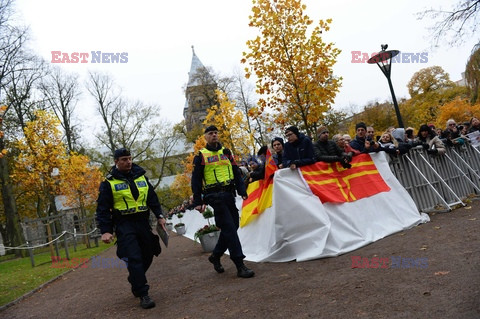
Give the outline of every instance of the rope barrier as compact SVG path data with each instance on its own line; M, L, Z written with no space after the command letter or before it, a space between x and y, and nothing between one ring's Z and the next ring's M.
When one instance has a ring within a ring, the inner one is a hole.
M62 237L64 234L65 236L66 231L63 231L58 237L54 239L47 243L39 245L33 246L23 247L21 247L25 245L23 245L16 247L6 247L4 248L10 250L17 249L33 249L45 246L50 244L56 241ZM28 246L28 241L27 244Z
M75 236L84 236L89 235L96 231L99 228L94 228L93 230L85 234L81 234L74 232L74 233L67 231L66 232L66 233L71 234Z
M33 246L28 246L29 244L28 242L16 247L12 247L4 246L2 245L5 250L25 249L33 249L46 246L51 244L58 240L66 234L71 234L75 236L86 236L91 234L97 230L99 228L94 228L93 230L85 234L83 234L73 233L68 231L64 231L56 238L51 241L44 244Z

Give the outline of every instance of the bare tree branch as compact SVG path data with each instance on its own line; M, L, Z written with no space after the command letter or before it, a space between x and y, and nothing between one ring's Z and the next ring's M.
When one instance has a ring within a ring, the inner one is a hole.
M459 1L452 9L447 11L435 9L430 9L417 14L418 19L422 19L428 17L436 21L433 26L429 28L431 31L431 36L433 40L433 46L438 46L439 42L444 41L451 45L463 43L468 37L475 36L480 20L480 0L466 0L462 1Z

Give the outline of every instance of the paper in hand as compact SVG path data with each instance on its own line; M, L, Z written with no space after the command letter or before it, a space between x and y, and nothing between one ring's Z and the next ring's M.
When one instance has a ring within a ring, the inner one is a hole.
M165 247L168 247L168 242L169 236L166 230L159 224L157 224L156 231L157 229L157 234L158 234L162 241L165 245Z

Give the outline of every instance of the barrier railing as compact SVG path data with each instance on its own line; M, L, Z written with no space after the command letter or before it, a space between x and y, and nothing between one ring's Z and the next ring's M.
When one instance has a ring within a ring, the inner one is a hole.
M397 157L391 156L390 168L399 181L411 195L420 212L439 211L449 211L453 208L459 205L465 206L464 200L471 195L480 195L480 151L476 148L469 145L465 145L458 147L448 147L445 155L430 155L420 147L411 149L407 154Z

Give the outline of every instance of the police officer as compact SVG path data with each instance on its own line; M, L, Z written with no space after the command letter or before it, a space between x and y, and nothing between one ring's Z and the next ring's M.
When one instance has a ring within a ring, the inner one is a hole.
M114 152L114 160L115 164L111 169L105 180L101 183L97 203L96 219L102 235L101 240L106 243L113 241L113 233L115 232L117 239L117 256L127 262L127 268L129 272L128 281L130 282L133 295L140 298L140 305L145 309L156 307L155 303L148 295L149 286L145 274L152 262L154 256L160 254L158 240L152 232L149 223L150 209L155 215L160 225L165 229L165 222L157 195L145 175L145 170L132 162L130 151L122 147Z
M254 276L254 272L245 266L243 259L245 258L237 232L239 225L239 215L238 210L235 204L235 188L244 200L248 198L247 193L238 167L229 149L224 148L220 143L218 137L218 129L212 125L206 128L204 134L207 144L195 157L193 161L194 166L191 183L194 201L195 209L202 213L205 209L206 205L210 205L214 211L216 225L221 229L219 239L211 255L208 259L213 265L215 270L219 273L223 273L224 269L220 261L221 257L228 248L230 256L236 267L238 277L247 278Z

